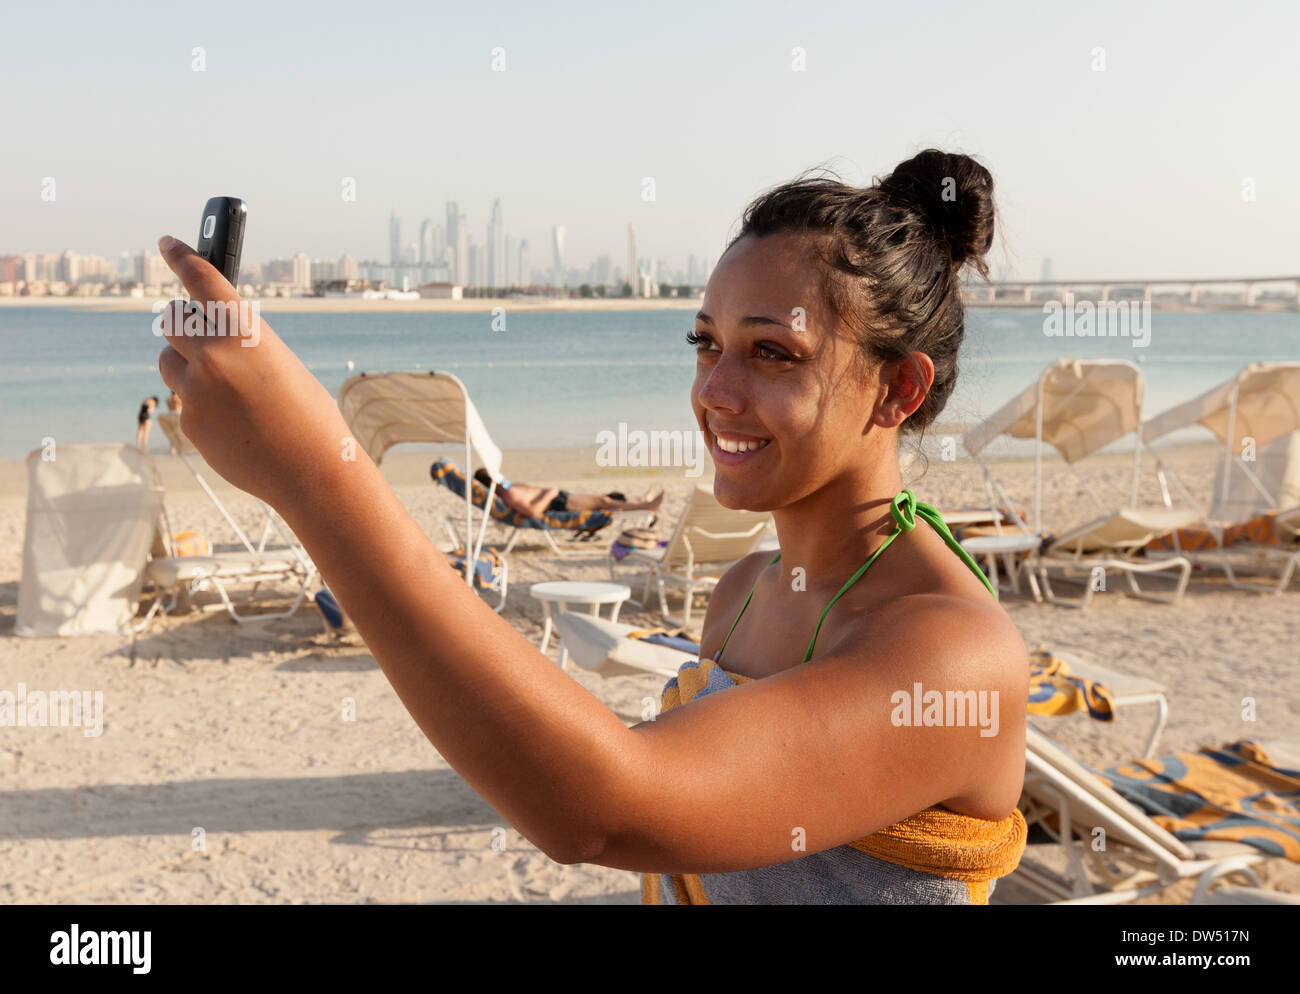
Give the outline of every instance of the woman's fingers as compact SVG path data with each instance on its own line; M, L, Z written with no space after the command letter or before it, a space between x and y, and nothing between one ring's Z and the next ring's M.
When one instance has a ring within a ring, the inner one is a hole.
M184 404L185 398L186 375L188 367L188 361L170 344L164 348L160 354L158 363L160 375L164 383L170 390L174 391Z
M240 298L235 290L219 271L187 245L171 236L165 236L159 240L159 250L164 260L179 279L191 297L200 302L223 301L238 303Z

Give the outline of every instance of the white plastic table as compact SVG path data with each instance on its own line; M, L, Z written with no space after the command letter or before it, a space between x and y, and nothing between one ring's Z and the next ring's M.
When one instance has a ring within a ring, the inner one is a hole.
M969 538L961 542L962 547L973 557L984 556L990 567L992 585L997 589L999 582L997 556L1002 556L1011 584L1012 592L1019 592L1019 570L1014 558L1017 554L1038 549L1042 543L1040 537L1019 533L997 536L978 536ZM1041 601L1041 595L1032 568L1025 571L1036 601Z
M552 629L552 605L585 606L591 615L599 617L599 610L602 605L612 604L611 621L617 621L621 605L630 598L631 590L627 585L609 582L563 581L548 581L530 586L530 596L542 602L544 610L544 627L540 648L544 654L547 650ZM562 670L567 663L567 650L561 640L559 664Z

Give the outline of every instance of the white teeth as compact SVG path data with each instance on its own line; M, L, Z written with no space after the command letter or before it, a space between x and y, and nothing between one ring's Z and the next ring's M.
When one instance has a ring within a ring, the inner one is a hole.
M731 453L740 453L757 450L767 445L769 440L753 441L749 442L741 441L733 441L717 438L718 447L724 451Z

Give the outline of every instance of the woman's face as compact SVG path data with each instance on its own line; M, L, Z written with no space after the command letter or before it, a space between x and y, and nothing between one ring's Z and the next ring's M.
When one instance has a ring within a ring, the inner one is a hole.
M709 281L694 330L699 337L696 374L691 394L692 406L715 463L715 497L726 507L766 511L784 507L819 489L838 476L860 466L865 455L864 443L880 388L876 369L867 371L858 346L843 329L824 300L810 242L798 235L781 234L758 238L747 236L728 249Z

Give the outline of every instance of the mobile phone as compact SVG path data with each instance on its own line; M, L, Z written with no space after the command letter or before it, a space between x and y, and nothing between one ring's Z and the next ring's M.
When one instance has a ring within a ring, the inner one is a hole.
M195 251L219 270L233 287L237 287L247 213L247 205L243 199L232 197L215 197L208 200L204 207L201 222L200 236Z

